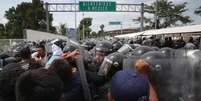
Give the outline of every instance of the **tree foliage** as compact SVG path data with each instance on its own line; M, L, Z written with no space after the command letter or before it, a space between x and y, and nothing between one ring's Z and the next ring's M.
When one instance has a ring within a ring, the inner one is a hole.
M67 34L67 29L66 24L60 24L59 29L59 33L66 36L68 33Z
M201 16L201 6L197 8L194 12L195 14Z
M188 10L186 8L187 2L180 4L176 4L178 5L173 4L173 2L166 0L159 0L157 4L157 2L155 2L150 5L145 6L145 12L152 14L157 14L158 18L158 21L157 22L159 26L159 28L164 28L172 26L175 26L179 24L186 24L192 22L192 19L191 21L190 16L185 16L182 14ZM154 27L155 21L151 20L152 19L147 19L147 23L151 24L152 25L148 25L152 28Z
M6 38L6 29L4 25L5 24L0 24L0 39L2 39Z
M92 31L90 27L92 24L92 18L84 18L80 21L79 30L79 35L80 39L84 39L85 37L89 37L91 32Z
M97 36L97 34L94 30L91 34L92 37L96 38Z
M46 20L45 14L45 10L41 1L39 0L32 0L32 3L27 2L23 2L20 4L18 4L16 8L14 7L8 8L10 9L6 11L4 16L8 19L8 21L5 25L7 35L5 35L9 38L23 38L23 30L25 29L29 29L40 30L45 31L46 27L46 24L40 22L45 22ZM51 22L53 21L52 15L50 13L49 17L50 27L51 32L55 32L57 30L53 27Z

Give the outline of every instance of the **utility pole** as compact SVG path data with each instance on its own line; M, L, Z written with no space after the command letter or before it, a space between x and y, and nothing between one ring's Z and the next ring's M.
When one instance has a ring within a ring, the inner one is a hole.
M49 5L46 1L45 5L46 17L46 31L49 32L49 18L48 5Z
M141 27L140 31L144 31L144 3L141 3Z
M76 0L75 0L74 4L75 8L75 13L74 11L75 15L75 28L77 31L77 11L76 4Z
M159 10L158 5L158 0L156 0L156 4L155 13L155 29L158 29L159 25L159 20L158 11L159 11L158 8Z
M85 24L84 26L85 22L84 21L83 26L83 38L82 39L86 38L85 37ZM84 12L83 14L83 20L84 18Z
M120 27L121 25L121 34L123 34L123 26L122 21Z

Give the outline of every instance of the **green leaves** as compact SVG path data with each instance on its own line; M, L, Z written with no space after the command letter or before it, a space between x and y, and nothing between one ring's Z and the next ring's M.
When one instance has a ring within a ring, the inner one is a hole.
M14 7L9 8L8 11L5 12L5 16L8 20L8 24L7 22L5 26L7 35L6 33L7 38L23 38L23 30L25 29L29 29L40 30L45 31L46 29L46 24L40 22L45 22L46 20L45 13L45 9L43 8L43 4L39 1L41 0L32 0L33 2L34 3L24 2L20 3L22 4L18 4L16 8ZM50 28L51 32L56 32L56 28L52 26L52 23L53 19L51 13L49 16Z
M83 18L80 22L79 28L79 32L80 36L79 34L80 39L83 39L90 36L91 31L92 31L90 27L92 24L92 18Z
M145 11L148 13L153 14L157 14L157 15L159 19L158 24L160 28L164 28L177 25L180 21L181 24L186 24L192 22L192 19L191 21L190 16L184 16L183 13L188 10L186 8L187 2L180 4L177 5L173 4L173 2L166 0L159 0L157 4L157 2L155 2L149 6L150 5L146 5L145 7ZM147 23L151 24L155 24L155 21L150 20L146 20L147 22ZM152 26L154 25L150 25L148 26Z
M201 16L201 5L200 7L196 9L194 13L197 15Z
M67 35L67 29L66 24L60 24L59 31L59 33L63 35Z

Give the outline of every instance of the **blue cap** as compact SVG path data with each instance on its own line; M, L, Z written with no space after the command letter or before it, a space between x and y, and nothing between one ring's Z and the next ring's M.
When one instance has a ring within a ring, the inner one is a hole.
M143 76L145 75L136 72L132 69L127 69L129 70L123 70L118 72L112 77L111 84L111 93L115 101L148 101L149 97L149 85L148 80Z

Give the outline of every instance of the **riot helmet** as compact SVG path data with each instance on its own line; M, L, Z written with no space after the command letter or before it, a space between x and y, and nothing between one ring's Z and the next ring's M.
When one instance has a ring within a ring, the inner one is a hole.
M113 47L111 43L107 41L102 41L96 44L96 53L97 51L99 52L106 53L104 54L109 54L113 51L112 50Z
M141 47L137 47L132 54L134 56L140 56L144 54L145 53L150 52L148 51L153 51L155 50L151 47L145 46L139 46Z
M118 41L116 42L115 42L111 45L113 45L113 51L116 51L121 48L123 44L119 41Z
M160 49L156 46L152 47L155 51L158 51Z
M166 57L169 58L173 56L174 54L174 49L168 47L164 47L165 48L161 48L159 51L164 54L165 54Z
M97 42L95 49L95 60L97 64L101 64L105 57L106 56L112 52L112 44L106 41L102 41L98 43Z
M196 49L196 46L192 43L187 43L184 47L184 49L191 50Z
M83 43L81 46L85 48L85 49L89 51L90 50L96 45L92 42L88 41L84 42Z

